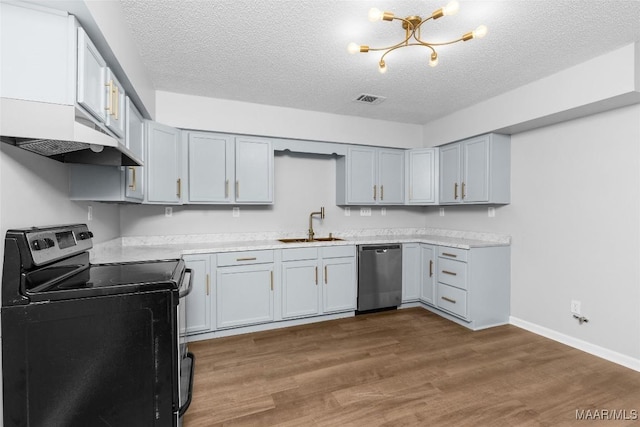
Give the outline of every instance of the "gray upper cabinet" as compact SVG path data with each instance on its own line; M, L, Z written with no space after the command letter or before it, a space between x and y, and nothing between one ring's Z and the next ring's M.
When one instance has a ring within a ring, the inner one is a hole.
M433 205L438 204L438 167L439 163L438 148L428 148L424 149L414 149L405 151L406 191L405 198L406 204L419 205Z
M144 197L144 167L125 166L110 166L75 164L69 164L69 192L71 200L86 200L106 202L116 202L141 203ZM145 134L145 128L144 119L128 98L124 102L125 107L123 123L125 126L124 131L126 146L139 158L144 161L144 155L143 146Z
M203 132L187 132L185 137L187 162L184 166L188 172L188 196L187 203L214 204L234 203L239 204L273 204L274 154L270 139L264 139Z
M146 191L145 202L149 203L170 204L181 204L183 188L182 175L182 143L180 130L154 122L146 122L147 126L145 158L146 181Z
M125 101L125 142L127 147L140 159L144 160L145 125L143 116L135 107L128 96ZM126 175L126 186L125 190L127 198L142 201L144 197L144 175L143 177L144 168L137 166L124 167Z
M106 97L105 111L106 113L105 123L108 129L112 131L118 138L124 138L125 134L125 126L126 122L125 115L125 92L122 86L113 73L109 68L107 68L105 81Z
M258 204L268 204L273 203L274 159L274 153L271 141L266 139L247 137L237 137L235 143L235 203Z
M232 136L200 132L188 132L187 137L188 179L188 203L228 203L234 200L231 187L234 175L234 141Z
M510 200L510 140L509 136L497 134L488 134L445 145L440 147L440 204L508 204Z
M365 205L388 204L402 204L404 200L404 150L382 149L371 147L348 147L346 156L338 158L336 168L337 172L336 183L336 201L338 205Z
M90 113L102 122L106 122L107 112L107 94L106 79L107 67L106 63L93 43L82 28L78 28L77 32L78 38L77 84L77 101L86 111Z

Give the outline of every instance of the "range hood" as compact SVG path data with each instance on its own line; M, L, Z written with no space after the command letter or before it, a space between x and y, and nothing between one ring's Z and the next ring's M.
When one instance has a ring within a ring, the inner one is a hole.
M90 120L82 117L76 117L76 106L54 104L7 98L0 98L0 140L4 142L62 162L120 166L143 166L142 160L116 139L107 134Z

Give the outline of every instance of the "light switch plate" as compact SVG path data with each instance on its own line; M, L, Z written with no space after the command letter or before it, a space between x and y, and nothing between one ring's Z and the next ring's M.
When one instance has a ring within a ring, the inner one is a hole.
M371 208L361 208L360 211L360 216L371 216Z
M488 217L492 218L495 217L495 207L488 207Z
M232 211L232 215L234 218L238 218L240 215L240 208L238 207L233 207Z
M92 221L93 217L93 210L91 205L88 205L87 219L88 221Z
M381 211L381 216L386 216L387 213L386 208L382 207L380 213Z
M172 217L172 207L165 207L165 217Z
M350 207L345 207L344 210L344 216L348 217L351 216Z
M443 217L444 215L445 217L445 209L444 207L440 207L439 210L439 216Z

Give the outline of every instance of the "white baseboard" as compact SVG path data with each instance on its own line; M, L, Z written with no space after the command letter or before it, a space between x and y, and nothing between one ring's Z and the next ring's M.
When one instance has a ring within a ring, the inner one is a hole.
M509 322L513 325L577 349L601 358L626 367L636 371L640 372L640 360L587 342L536 324L511 316Z

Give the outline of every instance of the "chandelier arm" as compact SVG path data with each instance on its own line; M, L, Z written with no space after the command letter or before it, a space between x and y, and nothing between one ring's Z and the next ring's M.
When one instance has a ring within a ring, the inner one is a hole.
M424 43L407 43L409 44L397 45L393 47L388 50L381 56L380 61L383 61L385 56L389 53L400 48L408 46L418 46L427 47L432 50L431 51L435 53L435 49L429 45Z
M409 45L408 42L413 36L415 39L415 30L413 30L403 40L396 44L391 46L378 48L373 48L369 47L369 51L377 51L390 50L394 50L400 47ZM402 21L408 25L411 26L412 24L407 20L403 18L394 17L393 19Z
M451 44L463 41L463 37L450 41L446 42L436 43L423 42L425 45L434 46L442 46ZM422 42L420 39L419 41Z

